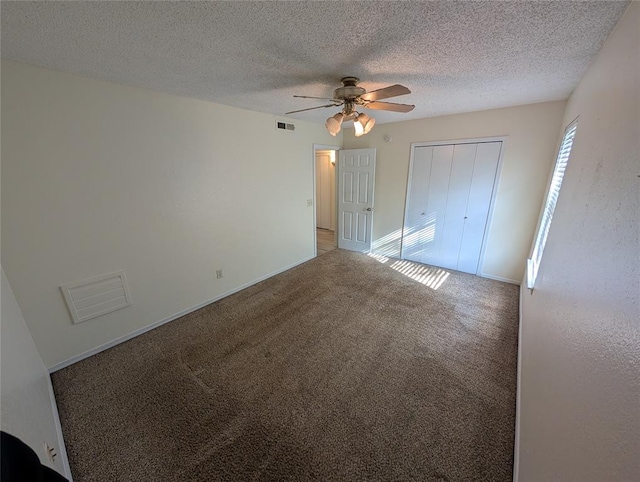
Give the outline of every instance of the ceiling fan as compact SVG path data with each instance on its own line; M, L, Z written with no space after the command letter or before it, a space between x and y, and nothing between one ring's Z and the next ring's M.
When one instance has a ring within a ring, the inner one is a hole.
M357 86L359 78L350 76L341 79L343 86L336 89L333 98L327 98L293 95L298 98L325 100L331 102L325 105L287 112L285 115L311 110L323 108L343 106L342 111L327 119L325 124L327 129L332 136L336 136L341 131L341 126L344 121L354 120L355 136L359 137L369 132L375 124L375 119L364 113L356 112L358 107L369 109L390 111L407 113L414 109L414 105L385 102L379 100L412 93L407 87L397 84L376 90L368 92L363 88Z

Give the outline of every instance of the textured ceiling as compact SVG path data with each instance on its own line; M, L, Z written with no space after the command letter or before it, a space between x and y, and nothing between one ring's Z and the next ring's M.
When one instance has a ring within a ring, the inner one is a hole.
M289 111L323 104L319 101L292 98L293 94L330 97L342 76L353 75L362 78L361 86L370 91L396 82L408 86L412 94L388 100L417 105L410 114L371 111L381 123L567 98L626 8L629 2L577 1L535 2L273 2L230 2L2 2L1 51L3 57L92 77L279 115ZM296 114L291 117L321 122L338 109L330 108Z

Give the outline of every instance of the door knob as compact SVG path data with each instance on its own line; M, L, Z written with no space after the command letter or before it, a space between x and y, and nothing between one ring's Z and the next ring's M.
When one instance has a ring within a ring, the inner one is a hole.
M371 212L372 210L371 206L370 208L369 206L366 210Z

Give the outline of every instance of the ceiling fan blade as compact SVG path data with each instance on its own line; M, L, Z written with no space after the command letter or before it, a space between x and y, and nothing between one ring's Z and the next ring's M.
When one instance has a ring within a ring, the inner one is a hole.
M340 104L330 104L326 105L309 108L303 109L287 112L283 115L286 115L300 112L317 109L331 107L335 107Z
M369 102L362 106L368 109L382 110L407 113L411 111L416 107L413 105L403 104L384 102Z
M394 85L366 93L360 96L361 99L369 101L375 101L379 100L407 94L412 92L406 87L402 85L398 84L394 84Z
M338 100L330 98L325 98L309 96L293 95L294 98L298 98L311 99L323 100L330 101L339 102Z

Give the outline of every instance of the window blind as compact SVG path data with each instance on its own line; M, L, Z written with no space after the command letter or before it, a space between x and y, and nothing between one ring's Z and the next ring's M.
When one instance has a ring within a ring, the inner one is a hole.
M528 261L528 281L527 279L528 288L533 289L547 239L551 223L570 155L577 127L577 119L566 128L556 161L549 189L547 194L541 219L535 241L531 258Z

